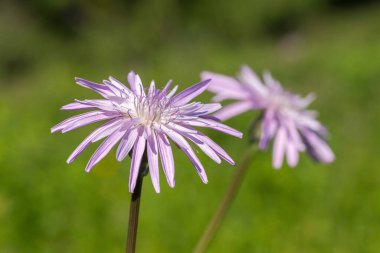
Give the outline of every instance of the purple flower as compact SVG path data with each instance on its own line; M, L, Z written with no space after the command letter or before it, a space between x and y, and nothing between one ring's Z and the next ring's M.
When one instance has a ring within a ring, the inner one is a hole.
M229 163L234 164L230 156L217 144L204 134L196 130L193 126L210 128L227 134L241 138L241 133L219 122L214 117L207 115L220 109L221 105L217 103L205 104L198 102L189 102L207 89L210 80L203 81L175 95L177 85L169 92L171 81L161 90L156 88L153 80L151 83L149 89L145 91L140 78L136 73L130 71L128 78L130 89L117 80L111 77L102 84L95 83L76 77L77 84L98 92L105 99L80 100L62 107L63 110L95 109L70 118L58 124L51 129L52 132L60 131L64 133L94 122L107 121L88 136L74 151L66 161L70 163L86 148L92 143L107 137L95 152L89 161L86 168L87 172L110 152L109 151L120 141L116 154L117 161L121 161L132 151L129 184L129 191L133 192L144 153L146 153L152 182L156 192L160 192L159 179L159 157L169 186L174 187L174 162L170 139L186 154L196 169L203 182L207 184L207 176L201 163L187 140L191 141L212 159L218 163L223 159Z
M319 162L328 163L332 162L335 158L333 153L325 141L327 135L327 131L316 119L317 113L306 109L309 104L314 100L315 96L311 94L304 98L284 90L279 82L273 79L269 72L265 72L263 76L263 83L249 67L243 66L237 79L219 74L207 72L203 72L201 76L203 80L212 79L211 83L208 90L216 94L213 101L219 102L226 99L232 99L237 101L225 107L213 115L221 120L225 120L247 111L252 110L261 110L263 115L259 118L260 132L259 145L260 149L266 149L270 140L274 138L273 157L273 165L276 169L282 167L283 161L286 154L288 165L292 167L297 165L299 158L299 152L307 151L312 158Z

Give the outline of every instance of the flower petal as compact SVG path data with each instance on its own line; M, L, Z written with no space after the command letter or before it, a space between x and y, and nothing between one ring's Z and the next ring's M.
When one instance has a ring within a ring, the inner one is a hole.
M224 107L221 110L214 114L214 116L223 121L228 119L245 112L251 109L255 108L252 103L251 101L240 101L235 103L234 103Z
M137 183L136 182L137 178L140 171L140 167L142 158L145 150L146 143L146 139L144 135L144 129L139 127L138 131L138 135L137 140L133 148L130 173L129 182L129 190L132 194Z
M229 164L234 165L235 163L231 157L227 154L227 152L211 139L207 136L202 133L199 132L197 137L209 146L222 158L229 163Z
M299 154L294 143L292 141L288 141L287 145L286 146L286 152L288 165L291 167L295 167L297 165L299 158Z
M114 94L107 86L89 81L81 78L76 77L75 79L77 84L79 84L79 85L93 90L97 92L101 95L106 98L110 96L113 96Z
M180 106L185 104L192 100L192 99L196 97L206 90L209 84L210 80L210 79L202 81L201 82L186 89L174 96L171 101L173 105Z
M121 131L116 131L110 135L98 148L93 155L89 161L86 167L86 172L90 172L90 171L93 167L95 165L107 155L112 148L121 139L125 132Z
M286 130L282 127L280 127L278 131L274 142L273 155L273 164L274 168L278 169L282 167L284 155L285 155L285 150L287 143Z
M157 143L156 136L154 132L150 132L152 133L148 136L148 139L152 139L151 140L152 145L147 145L147 154L149 166L149 170L151 177L152 183L156 192L158 193L160 192L159 175L158 155L157 148ZM151 147L153 146L154 148Z
M216 121L202 118L198 118L200 119L192 120L185 120L181 123L193 126L197 126L209 128L228 134L236 137L241 138L243 134L241 132L234 129L226 125Z
M166 136L164 134L157 132L157 134L158 148L163 169L169 186L173 188L175 184L174 175L175 177L174 162L173 155L170 143Z
M85 148L89 145L94 142L94 138L101 133L107 132L107 135L103 135L103 137L105 137L109 135L117 129L122 124L120 119L115 119L110 121L109 121L104 124L100 127L95 130L84 140L80 144L73 152L69 157L67 160L67 163L70 163L74 161L80 153L82 153Z
M91 105L86 105L81 103L75 102L68 104L61 107L61 110L74 110L91 109L96 108L95 106Z
M126 134L121 141L116 153L116 158L118 161L122 161L128 154L132 148L135 143L136 139L137 139L138 133L137 129L129 129Z
M203 182L206 183L208 182L207 177L207 176L202 165L197 157L193 151L191 147L185 139L184 137L172 130L165 127L166 126L161 126L161 128L181 149L188 157L196 169Z
M225 99L245 99L249 98L249 93L245 87L240 84L237 80L228 76L223 75L210 72L201 72L201 79L204 80L211 79L210 84L207 89L217 95L213 99L216 103Z
M315 133L311 131L307 130L303 130L302 132L307 148L308 152L311 156L311 157L320 162L325 163L330 163L334 161L335 160L335 156L334 154L328 145Z
M214 150L202 141L202 140L196 137L199 137L195 134L191 134L184 132L186 133L181 133L194 143L208 156L217 163L220 164L221 162L221 160Z
M99 121L115 117L113 114L106 114L105 112L101 111L90 111L92 112L88 112L74 116L63 121L51 128L51 132L53 133L59 131L65 132L69 131L68 129L72 130L78 127L98 121Z
M245 65L244 64L241 68L239 77L242 82L253 91L257 97L262 97L267 95L269 90L265 87L260 79L252 69Z

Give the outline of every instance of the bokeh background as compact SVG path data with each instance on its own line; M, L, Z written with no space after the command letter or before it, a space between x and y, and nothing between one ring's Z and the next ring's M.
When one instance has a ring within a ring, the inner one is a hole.
M170 78L182 88L199 81L199 72L206 70L235 75L241 64L249 64L259 73L268 68L288 89L304 95L312 91L319 95L312 107L320 112L320 119L328 128L331 134L330 143L336 154L336 162L329 166L315 164L304 154L297 169L284 168L278 171L272 169L270 152L257 154L236 199L215 239L210 246L209 252L259 252L263 253L326 252L380 252L380 173L379 169L380 121L380 4L376 1L315 0L271 1L169 0L97 1L1 0L0 8L0 252L124 252L130 197L128 192L129 158L121 163L116 162L113 152L88 174L83 170L96 145L85 152L71 166L65 163L66 158L95 126L88 126L63 135L50 133L50 127L74 113L59 111L59 107L76 99L96 98L97 94L76 85L73 78L77 76L98 82L111 75L124 81L129 70L135 70L147 84L153 78L160 87ZM218 165L203 155L199 154L209 176L209 185L202 184L191 164L181 152L176 151L176 188L169 188L161 172L161 193L156 195L148 177L144 185L137 248L138 252L191 252L223 194L235 169L227 164ZM205 130L238 161L248 144L246 138L242 140ZM257 114L248 113L227 122L244 133ZM199 98L207 102L211 94Z

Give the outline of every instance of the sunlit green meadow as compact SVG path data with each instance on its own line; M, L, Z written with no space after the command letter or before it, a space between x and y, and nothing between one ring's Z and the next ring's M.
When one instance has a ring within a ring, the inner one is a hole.
M97 144L93 145L71 165L66 164L67 157L97 124L63 134L49 134L52 126L76 112L59 111L61 106L76 99L97 98L97 94L74 83L75 76L99 82L111 75L124 81L129 70L137 71L146 85L153 79L160 88L171 78L182 89L199 81L200 71L205 70L235 75L241 64L248 64L259 73L267 69L290 90L304 95L314 91L318 97L311 107L320 113L319 119L326 125L330 133L330 143L337 157L335 162L329 166L316 164L304 154L295 170L285 166L280 170L272 169L270 151L257 153L235 200L217 236L210 246L209 252L260 252L264 253L325 252L380 252L380 162L379 158L380 132L380 4L346 8L330 8L327 3L295 1L285 7L275 1L230 2L202 1L177 3L167 0L160 4L148 1L127 3L85 2L79 6L83 16L81 22L64 28L52 25L46 14L66 7L63 3L57 5L34 1L28 4L6 1L0 5L0 252L123 252L125 246L130 196L128 191L129 157L121 163L116 161L114 150L88 174L83 170ZM148 176L144 180L137 248L137 252L191 252L222 196L236 168L227 164L218 165L199 151L199 156L207 172L209 183L205 186L184 154L175 149L176 187L170 189L161 170L161 194L156 194ZM230 120L227 124L246 134L242 140L210 130L203 130L228 151L237 163L248 146L247 129L257 114L248 113ZM212 97L209 93L198 98L205 103Z

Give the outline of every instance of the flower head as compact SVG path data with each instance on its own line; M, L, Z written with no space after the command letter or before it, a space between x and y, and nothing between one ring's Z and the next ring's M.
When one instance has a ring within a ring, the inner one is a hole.
M100 84L88 81L80 78L76 78L77 84L95 91L102 95L104 99L80 100L62 107L63 110L71 110L94 109L70 118L58 124L51 129L52 132L60 131L64 133L91 123L106 120L106 122L90 134L74 151L67 160L69 164L86 148L91 144L101 139L106 138L93 155L86 166L87 173L120 141L116 153L117 160L122 161L132 150L129 184L130 193L134 190L141 162L145 151L147 158L152 182L156 192L160 192L159 179L159 166L158 159L160 158L163 170L169 185L174 188L174 163L170 139L186 154L196 169L203 182L207 184L207 176L201 163L187 140L192 142L217 163L221 162L221 158L231 164L235 164L230 156L217 144L204 134L195 129L194 126L210 128L227 134L241 138L241 133L219 122L214 117L207 115L220 109L221 105L217 103L205 104L198 102L189 102L206 90L210 80L203 81L175 95L177 85L170 92L171 80L162 90L156 89L154 81L151 82L149 89L145 91L140 78L136 73L130 72L128 76L129 88L117 80L111 77Z
M259 148L266 149L270 140L274 138L273 157L273 166L278 169L282 166L285 155L289 166L293 167L297 165L299 158L299 152L307 151L311 157L317 161L325 163L331 163L334 159L334 155L325 141L327 135L327 131L316 119L317 114L313 111L306 110L307 106L314 100L315 96L312 93L304 98L284 90L280 83L272 78L269 72L264 73L262 82L252 70L248 66L243 66L237 79L219 74L207 72L202 72L202 80L212 79L211 83L208 90L216 94L213 100L219 102L226 99L232 99L237 101L225 107L213 115L221 120L225 120L250 110L261 110L262 114L259 120L260 129Z

